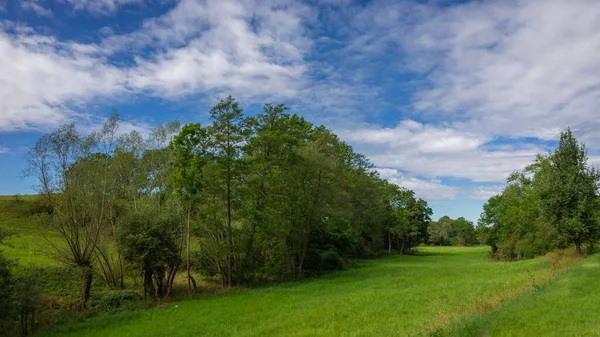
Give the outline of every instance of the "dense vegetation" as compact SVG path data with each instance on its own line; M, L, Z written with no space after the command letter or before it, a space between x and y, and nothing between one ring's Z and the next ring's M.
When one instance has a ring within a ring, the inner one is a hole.
M443 216L437 221L430 222L428 229L428 241L430 244L441 245L474 245L478 243L475 233L473 222L469 221L462 217L460 217L454 220L447 216Z
M143 286L145 297L150 300L170 296L179 271L184 270L190 296L196 290L198 282L194 275L218 279L223 288L269 281L295 280L307 276L344 268L350 259L395 252L404 253L425 240L432 211L424 200L416 199L413 192L380 179L365 155L357 154L326 127L313 125L296 114L289 114L283 105L266 105L263 112L255 116L245 116L234 98L227 97L210 110L212 123L205 126L195 123L181 126L176 122L159 126L146 137L135 131L127 134L119 134L119 117L114 113L101 129L83 135L72 123L41 137L28 153L28 174L38 179L35 219L47 234L46 245L57 262L79 271L81 283L78 310L85 311L94 287L120 288ZM6 274L7 290L12 276Z
M555 249L575 245L577 254L582 254L582 245L587 244L590 248L600 235L600 226L598 220L600 208L598 194L600 175L595 169L589 166L585 145L578 143L569 129L561 134L558 146L553 152L546 155L539 155L534 162L522 171L513 173L507 181L508 185L501 194L493 197L486 203L478 225L478 234L487 244L491 245L494 256L500 259L510 260L534 257Z

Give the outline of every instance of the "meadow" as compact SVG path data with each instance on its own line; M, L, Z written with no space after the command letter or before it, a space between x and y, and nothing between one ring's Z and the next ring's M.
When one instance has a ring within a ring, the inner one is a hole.
M104 298L118 292L101 286L93 299L96 310L86 315L63 315L64 309L49 310L48 324L41 326L40 336L182 336L195 335L218 336L263 336L267 335L312 336L351 335L355 336L390 335L413 336L589 336L600 335L600 310L597 306L600 274L600 256L594 255L580 262L573 257L573 251L549 254L544 257L516 262L496 262L489 259L489 247L442 247L420 246L416 255L393 255L370 260L356 260L354 268L313 278L254 289L235 288L224 293L203 285L204 294L198 299L186 301L182 284L179 296L152 309L137 305L110 311L102 309ZM11 233L0 247L7 256L17 261L15 272L35 268L46 271L41 288L54 305L68 306L75 303L79 276L75 270L71 273L50 256L47 238L53 239L53 234L44 232L32 212L32 198L23 195L18 202L12 197L1 197L0 202L0 225Z
M536 296L546 292L547 308L554 306L556 298L568 295L554 288L566 282L568 287L569 279L580 279L598 274L598 259L594 257L556 280L547 283L556 272L551 259L545 258L509 263L499 263L488 260L488 247L419 247L419 254L391 256L362 262L357 268L313 279L252 290L239 290L221 296L169 304L152 310L127 311L96 317L83 321L60 326L44 335L49 336L186 336L195 335L218 336L315 336L349 335L358 336L379 336L464 335L464 331L474 331L474 336L489 327L492 335L518 335L524 325L535 331L542 322L520 315L535 306ZM576 326L575 322L564 330L555 324L547 327L556 334ZM466 317L478 317L478 321L468 322ZM555 319L562 320L557 307ZM513 330L506 330L505 326L511 326Z

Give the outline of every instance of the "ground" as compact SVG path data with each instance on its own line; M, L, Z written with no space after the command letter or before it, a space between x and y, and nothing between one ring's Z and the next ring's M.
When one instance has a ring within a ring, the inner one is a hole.
M535 335L544 320L529 319L556 310L556 316L545 316L546 320L566 321L555 301L570 301L569 310L578 316L581 309L577 304L583 299L593 307L593 298L583 296L583 292L577 293L568 284L582 282L598 273L598 257L590 258L566 273L557 272L551 258L541 258L519 262L503 263L491 261L487 258L489 247L419 247L419 255L391 256L364 262L358 268L319 278L260 289L240 291L221 296L177 303L151 310L125 312L97 317L78 323L61 326L47 335L76 336L97 336L116 335L139 336L187 336L192 335L237 336L321 336L344 335L362 336L485 335ZM594 322L585 327L579 327L576 321L562 327L552 324L545 327L549 335L565 335L598 331L599 326L591 313L581 319ZM545 302L545 308L537 309L537 300ZM531 330L533 334L520 334ZM569 299L574 294L580 296Z

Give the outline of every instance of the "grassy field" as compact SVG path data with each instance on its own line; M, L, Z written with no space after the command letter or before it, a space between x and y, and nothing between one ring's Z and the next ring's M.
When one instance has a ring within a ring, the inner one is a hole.
M545 286L537 289L505 305L501 306L490 312L472 316L467 316L454 322L449 326L438 331L438 336L586 336L600 336L600 255L594 255L564 273L553 279Z
M420 247L420 254L415 256L393 256L365 262L358 268L321 278L254 290L241 291L222 296L178 303L151 310L124 312L96 317L82 322L60 326L46 335L83 336L121 335L126 336L188 336L192 335L227 336L254 336L275 335L298 336L330 335L381 336L398 335L409 336L454 334L454 330L443 330L468 316L478 316L522 296L527 296L535 289L546 282L552 271L552 263L546 258L510 263L498 263L487 260L487 247L468 248L454 247Z
M24 266L43 267L51 265L57 265L56 260L50 258L53 252L46 239L47 238L58 241L55 234L44 230L36 219L32 214L32 207L35 207L34 202L35 196L19 196L17 200L12 196L0 196L0 228L8 231L10 235L0 244L0 248L7 258L18 261L19 265Z

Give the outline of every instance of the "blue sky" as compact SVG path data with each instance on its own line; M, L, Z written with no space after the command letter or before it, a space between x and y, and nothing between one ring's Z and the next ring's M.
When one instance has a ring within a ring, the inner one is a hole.
M431 203L435 217L446 215L476 220L486 199L500 191L508 174L526 165L538 153L552 149L561 130L569 126L588 147L592 164L600 163L600 9L597 0L497 1L387 1L317 0L305 2L290 0L24 0L20 1L0 0L0 194L31 193L33 181L20 178L25 152L40 135L70 121L88 130L98 126L116 108L125 120L121 131L136 129L146 132L156 125L178 118L181 122L207 121L208 109L220 97L233 94L249 114L256 113L265 102L284 103L313 122L326 125L374 162L382 177L409 188Z

